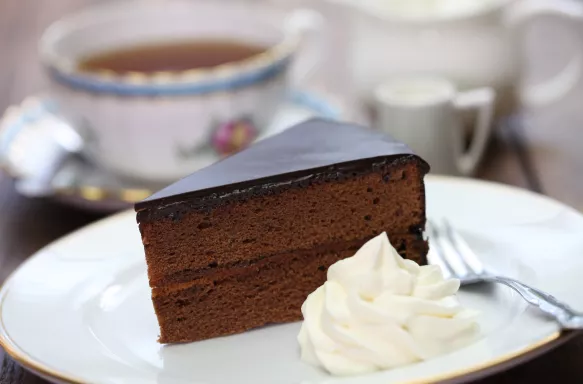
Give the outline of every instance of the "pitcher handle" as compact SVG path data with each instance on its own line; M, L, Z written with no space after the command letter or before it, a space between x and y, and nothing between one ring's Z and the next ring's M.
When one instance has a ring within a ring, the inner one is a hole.
M292 11L285 20L284 25L284 29L286 33L295 37L299 43L299 51L305 51L308 45L313 44L317 36L319 36L324 27L324 17L318 11L307 8L300 8ZM310 75L318 65L321 58L314 56L296 62L291 72L291 80L294 85L309 77Z
M547 16L559 22L567 25L570 33L583 43L583 2L571 0L557 0L551 1L527 0L515 3L507 14L507 22L513 27L522 27L542 16ZM564 98L577 85L583 74L583 53L580 49L569 60L562 70L541 83L524 86L520 93L521 102L528 107L538 107L555 103Z
M454 101L454 105L457 110L461 112L471 110L477 111L473 137L468 150L464 152L463 145L463 130L460 128L455 137L456 143L455 147L456 151L457 165L460 172L466 176L470 176L474 174L483 156L491 133L492 121L494 111L495 91L489 87L485 87L458 93Z

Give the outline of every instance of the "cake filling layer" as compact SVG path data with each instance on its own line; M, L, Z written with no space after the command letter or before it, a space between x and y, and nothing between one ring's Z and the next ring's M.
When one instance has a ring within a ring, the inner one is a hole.
M237 274L246 273L262 267L266 264L279 262L279 258L284 258L289 256L289 254L303 254L307 252L320 253L332 252L333 253L341 252L347 249L356 250L362 244L369 240L373 236L362 239L354 240L347 242L337 242L323 245L306 250L298 250L282 252L277 254L265 255L260 255L254 259L229 263L219 266L212 266L196 270L185 270L166 276L157 283L154 287L160 288L168 286L168 290L182 289L190 285L195 284L197 279L204 277L209 277L215 279L220 279ZM424 264L426 262L425 258L425 254L418 254L419 247L425 247L422 236L405 234L406 235L393 235L391 241L393 245L403 257L411 259L418 263Z

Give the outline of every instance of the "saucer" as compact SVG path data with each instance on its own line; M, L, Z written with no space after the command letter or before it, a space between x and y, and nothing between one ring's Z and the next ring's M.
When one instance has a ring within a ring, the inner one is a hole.
M156 342L159 330L151 299L142 244L133 211L126 211L89 225L49 245L32 256L8 279L0 291L0 343L7 353L30 370L54 382L62 383L211 384L230 383L253 384L294 383L312 384L459 383L486 376L519 364L564 342L580 332L561 333L557 323L526 303L517 293L502 285L463 286L458 296L463 305L479 311L480 339L468 347L425 361L385 371L344 378L334 377L317 368L301 362L297 338L301 322L269 326L236 335L189 343L162 346ZM426 176L427 216L432 220L449 219L488 267L542 289L562 299L575 308L583 310L583 281L580 276L583 260L576 255L583 253L583 216L574 210L549 198L523 190L493 183L439 176Z
M72 205L88 210L106 213L124 209L147 197L165 185L122 178L97 167L78 153L80 145L77 138L64 130L60 131L54 121L47 122L48 117L55 107L47 97L36 96L27 99L21 105L8 108L0 124L0 167L4 168L16 181L15 185L20 194L30 197L51 197L66 204ZM331 97L305 91L294 90L289 93L286 101L279 110L270 126L259 140L279 132L310 117L323 117L333 119L346 118L338 104ZM27 155L35 152L35 157ZM63 146L70 149L63 151Z

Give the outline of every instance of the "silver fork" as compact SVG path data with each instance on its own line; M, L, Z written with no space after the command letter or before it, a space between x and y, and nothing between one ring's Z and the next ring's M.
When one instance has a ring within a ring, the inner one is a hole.
M430 243L429 263L440 266L445 277L451 277L459 279L462 285L489 282L501 283L513 289L529 303L539 308L545 313L556 319L563 329L583 329L583 313L578 312L549 294L509 277L497 275L486 269L464 239L447 221L443 220L441 225L436 225L433 221L427 224Z

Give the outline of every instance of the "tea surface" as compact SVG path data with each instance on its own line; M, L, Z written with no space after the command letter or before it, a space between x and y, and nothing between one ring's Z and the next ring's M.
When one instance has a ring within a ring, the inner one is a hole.
M79 69L86 72L95 72L106 70L118 73L135 72L149 73L163 71L180 71L199 68L208 68L223 64L247 59L266 50L264 47L234 40L217 40L209 39L205 40L179 41L148 45L140 45L125 47L92 55L82 59L78 65Z

